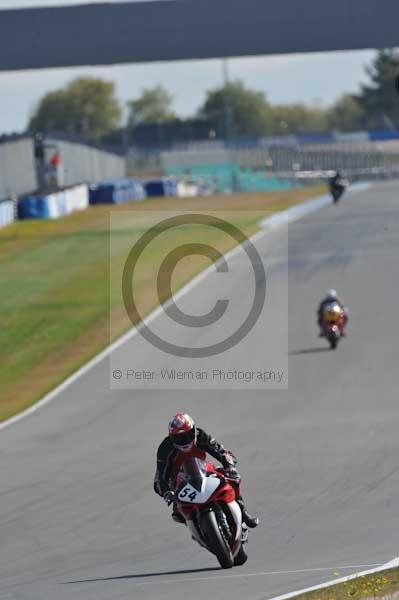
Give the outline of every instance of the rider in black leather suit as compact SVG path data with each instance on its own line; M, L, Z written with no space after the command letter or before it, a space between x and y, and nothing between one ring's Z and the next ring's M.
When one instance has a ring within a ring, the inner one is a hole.
M202 429L196 427L192 419L187 415L179 413L169 423L169 435L161 443L157 452L157 466L154 481L154 491L163 498L169 504L173 504L172 518L178 522L185 523L184 518L177 509L173 488L174 479L181 464L187 456L193 456L205 459L207 453L220 462L224 468L225 475L239 485L241 478L235 466L237 462L233 454L224 447ZM257 526L259 522L258 518L251 516L246 509L241 495L236 501L241 507L243 521L248 527L253 528Z

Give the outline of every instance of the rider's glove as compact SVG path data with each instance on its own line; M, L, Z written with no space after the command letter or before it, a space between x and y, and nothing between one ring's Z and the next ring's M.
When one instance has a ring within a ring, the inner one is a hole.
M230 465L234 467L237 463L238 462L236 457L235 457L231 451L225 451L224 456L224 460Z
M168 506L172 504L174 502L175 498L175 494L173 491L169 490L163 494L163 498L168 505Z
M238 472L236 468L231 466L231 467L228 468L224 470L225 476L228 478L233 480L237 483L239 483L241 481L241 477Z

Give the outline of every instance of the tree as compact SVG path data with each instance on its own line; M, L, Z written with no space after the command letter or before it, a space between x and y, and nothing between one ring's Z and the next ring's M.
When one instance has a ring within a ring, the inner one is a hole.
M366 85L362 85L360 94L358 98L361 107L364 112L368 127L373 128L399 128L399 100L395 82L399 72L399 61L397 49L385 49L378 52L371 66L367 67L367 73L371 81Z
M129 111L128 120L128 127L131 129L142 124L151 124L160 123L172 120L177 118L171 108L173 98L170 93L161 86L157 86L153 88L144 89L141 95L138 99L130 101L128 104Z
M222 87L208 91L206 99L199 111L199 116L208 120L211 128L215 130L218 137L255 137L267 135L272 131L272 123L271 108L264 94L260 92L247 89L241 81L234 81Z
M325 132L328 128L326 111L322 109L309 107L299 104L291 105L277 105L272 107L273 127L273 134L288 134Z
M330 108L328 116L328 122L331 129L343 132L357 131L364 128L365 117L359 101L355 96L349 94L345 94Z
M121 108L115 96L115 87L114 83L90 77L83 77L73 81L65 88L48 93L43 97L29 122L28 129L32 132L47 132L57 130L82 135L95 141L117 127L121 118Z

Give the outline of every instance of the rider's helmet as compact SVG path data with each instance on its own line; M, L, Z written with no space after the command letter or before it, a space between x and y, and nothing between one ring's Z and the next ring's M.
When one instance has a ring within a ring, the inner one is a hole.
M194 446L196 442L197 432L195 424L192 418L188 414L178 413L170 420L168 428L169 432L169 436L171 439L175 448L183 452L189 452Z
M330 289L327 291L326 298L329 300L337 300L337 293L335 289Z

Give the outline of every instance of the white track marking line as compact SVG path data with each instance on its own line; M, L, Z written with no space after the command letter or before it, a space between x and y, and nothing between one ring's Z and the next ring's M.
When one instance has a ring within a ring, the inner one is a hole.
M71 385L113 352L140 332L140 324L127 332L89 361L31 407L0 424L0 431L31 415L50 402ZM268 235L270 231L274 230L284 224L296 221L303 216L320 209L327 204L331 204L331 199L329 195L325 194L275 214L262 221L261 225L263 229L250 237L249 241L253 243ZM196 276L173 296L175 302L187 294L215 270L215 262ZM146 326L163 313L166 302L144 318L143 322ZM237 245L224 256L224 260L230 260L238 253L243 251L242 245ZM369 188L371 184L362 183L353 185L351 189L352 193L364 191Z
M333 571L372 567L381 567L381 563L375 563L371 564L323 567L303 569L293 570L269 571L265 571L250 573L243 573L223 575L213 576L208 576L189 578L159 580L155 579L150 581L144 581L136 582L135 585L150 585L159 584L161 585L183 583L201 582L201 583L213 581L217 581L221 579L228 579L241 578L256 577L280 575L298 574L328 571Z

